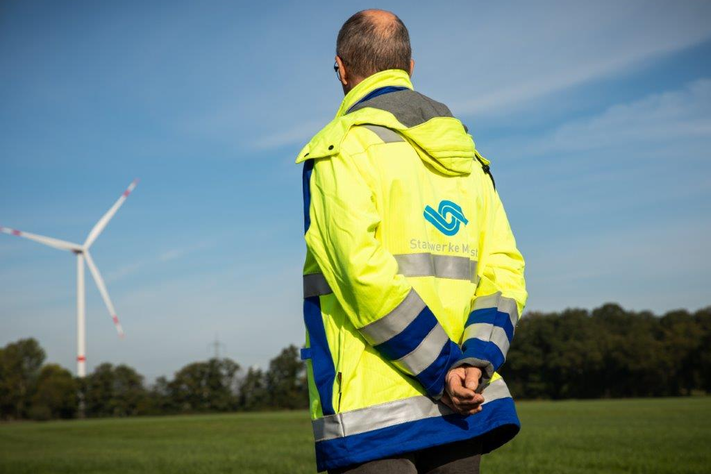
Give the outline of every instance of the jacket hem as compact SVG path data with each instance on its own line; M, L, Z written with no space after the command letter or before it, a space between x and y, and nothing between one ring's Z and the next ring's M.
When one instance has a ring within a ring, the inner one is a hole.
M483 454L493 451L514 438L520 429L520 424L512 397L492 401L484 405L484 410L477 414L465 416L454 414L429 418L400 424L368 432L335 439L321 441L316 443L316 454L317 470L322 471L339 468L440 445L482 436Z

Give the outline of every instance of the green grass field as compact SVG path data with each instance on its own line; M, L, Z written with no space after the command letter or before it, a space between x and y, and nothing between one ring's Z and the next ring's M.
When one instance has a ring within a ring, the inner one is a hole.
M315 469L310 423L305 412L270 413L94 420L38 423L12 423L0 425L0 473L26 474L63 473L69 474L100 473L192 474L215 473L314 473ZM596 473L711 473L711 397L693 398L547 402L518 402L518 408L523 427L521 433L510 444L483 458L482 473L538 473L555 474Z

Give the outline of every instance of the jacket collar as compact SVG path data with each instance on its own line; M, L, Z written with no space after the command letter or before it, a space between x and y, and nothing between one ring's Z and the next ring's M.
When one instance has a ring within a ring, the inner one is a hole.
M380 125L398 132L412 145L422 160L428 163L441 173L448 175L465 175L471 172L473 160L477 157L485 166L489 163L476 150L473 139L459 120L451 116L438 116L416 125L409 127L400 122L393 113L373 107L363 107L348 113L359 102L380 89L390 90L404 88L413 89L409 76L404 70L386 70L371 76L360 83L349 92L342 102L334 119L310 140L301 150L296 159L296 164L318 158L325 158L338 154L345 137L352 126L362 124L371 124Z
M350 91L344 98L334 119L312 138L301 150L296 159L297 164L310 159L326 157L339 153L341 142L351 126L364 120L369 123L381 123L394 129L403 127L392 114L377 110L372 110L370 115L365 114L361 111L346 115L348 110L369 94L380 88L391 87L402 87L413 89L409 76L404 70L390 69L375 74L365 79Z
M409 76L404 70L396 69L389 69L372 75L365 79L356 86L346 95L341 104L335 117L339 117L345 115L351 107L367 96L369 94L377 89L385 87L405 87L409 89L414 89Z

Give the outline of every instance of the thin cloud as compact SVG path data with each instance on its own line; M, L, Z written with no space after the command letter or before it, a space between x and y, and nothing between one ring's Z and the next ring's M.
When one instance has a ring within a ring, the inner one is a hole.
M265 150L274 149L288 145L304 144L322 127L327 123L328 119L325 117L321 120L312 120L304 122L280 132L264 136L255 141L250 145L257 150Z
M531 38L524 38L519 42L503 44L495 50L496 56L525 58L520 65L508 65L502 69L504 76L495 70L478 74L469 91L457 90L458 94L471 99L451 101L453 110L461 115L501 114L520 108L533 101L566 89L600 79L614 77L644 66L650 60L691 47L711 38L711 25L699 19L711 13L709 5L697 5L698 11L693 8L681 9L669 2L654 9L639 5L629 11L609 9L610 16L594 23L589 21L590 15L601 10L600 6L592 5L561 12L567 16L562 27L551 21L539 24ZM667 28L672 23L686 24L685 28ZM550 33L542 34L543 27L551 29ZM483 58L495 61L490 53ZM570 32L571 24L578 30ZM482 64L484 71L489 67Z
M108 284L125 278L138 272L144 268L149 267L153 265L165 263L179 259L197 251L211 247L214 243L210 241L204 241L194 245L185 247L169 249L153 257L129 263L112 272L109 273L106 279Z
M533 140L524 140L512 147L510 139L507 148L506 155L519 156L550 155L556 153L580 152L623 147L636 144L646 146L656 143L668 144L681 139L706 139L711 137L711 109L708 105L711 101L711 78L703 78L688 84L680 89L650 95L640 100L610 106L602 114L568 122L549 133Z

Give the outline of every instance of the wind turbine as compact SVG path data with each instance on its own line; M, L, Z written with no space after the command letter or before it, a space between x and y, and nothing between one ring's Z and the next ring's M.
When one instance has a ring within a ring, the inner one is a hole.
M85 294L84 263L86 262L120 337L124 336L123 330L120 324L102 277L90 254L89 249L136 186L138 182L137 178L128 187L109 210L99 220L91 230L85 242L81 245L57 239L34 234L0 226L0 232L26 238L57 249L70 251L76 254L77 258L77 375L83 378L86 374L86 344L85 321Z

